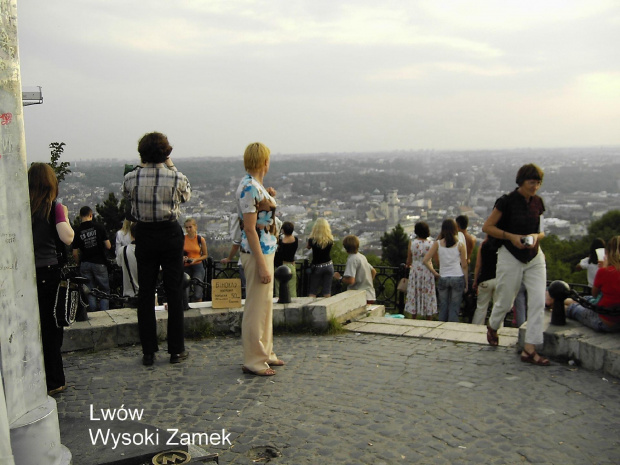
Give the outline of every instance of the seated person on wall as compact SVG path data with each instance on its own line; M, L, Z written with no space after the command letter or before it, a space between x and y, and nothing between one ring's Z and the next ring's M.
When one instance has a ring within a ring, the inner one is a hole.
M587 281L589 287L593 287L594 280L599 268L603 266L603 262L605 251L605 244L603 240L598 237L591 242L589 253L590 252L589 256L581 260L576 266L577 270L587 270Z
M348 235L343 240L343 245L348 255L345 270L342 277L338 272L334 272L334 278L340 280L348 286L347 290L366 290L367 304L374 304L376 299L373 281L376 275L376 271L368 262L365 256L358 252L360 243L358 237L353 235Z
M204 282L206 277L206 269L203 262L208 258L208 253L205 238L197 234L197 224L194 218L187 218L184 223L186 233L184 237L184 272L189 275L190 279L195 278ZM191 297L190 294L191 286L186 287L183 296L183 305L184 309L189 308L189 302L202 302L203 298L203 288L198 285L194 285Z
M598 271L595 276L592 288L592 296L596 298L600 293L602 295L597 305L606 309L620 306L620 236L615 236L609 240L605 248L605 256L602 267ZM565 300L566 317L579 321L584 325L600 332L620 332L620 311L615 315L600 314L594 311L584 307L570 299Z
M117 248L116 263L122 268L123 282L123 296L137 299L139 288L138 281L137 262L135 254L135 245L136 223L132 223L130 227L130 243Z

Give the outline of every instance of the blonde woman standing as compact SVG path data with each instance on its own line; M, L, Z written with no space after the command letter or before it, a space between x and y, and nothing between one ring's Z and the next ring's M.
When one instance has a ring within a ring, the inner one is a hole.
M241 259L246 279L246 298L242 323L242 338L244 357L244 364L241 370L245 373L262 376L271 376L277 374L270 366L281 366L285 363L278 359L273 350L273 328L272 323L274 256L277 246L275 219L276 202L274 198L275 190L263 187L263 179L270 167L270 151L264 144L256 142L247 146L244 155L244 166L247 173L242 179L236 192L237 205L241 232Z
M331 297L331 287L334 274L333 263L330 256L331 248L334 242L333 236L328 222L323 218L319 218L313 226L306 248L312 250L312 258L309 288L309 297L316 297L320 285L324 297Z

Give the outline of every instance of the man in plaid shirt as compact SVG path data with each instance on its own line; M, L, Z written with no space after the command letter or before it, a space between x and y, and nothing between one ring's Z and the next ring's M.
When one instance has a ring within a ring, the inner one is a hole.
M168 351L170 355L170 363L178 363L188 357L184 344L182 294L184 233L178 221L180 203L189 200L191 196L191 187L186 177L176 169L169 156L172 150L166 136L156 131L143 136L138 145L142 165L125 175L122 191L127 204L129 218L137 222L135 239L139 289L138 304L138 321L140 338L143 350L143 364L147 366L153 365L155 354L158 350L156 322L154 304L156 282L160 266L163 271L163 283L168 303Z

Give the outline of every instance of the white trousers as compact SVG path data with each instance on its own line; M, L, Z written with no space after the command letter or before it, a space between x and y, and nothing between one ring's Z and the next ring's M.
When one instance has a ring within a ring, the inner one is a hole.
M524 263L516 259L503 245L499 250L497 263L496 274L497 285L496 296L491 316L489 320L489 326L494 329L498 329L513 305L522 283L525 287L527 292L527 326L524 343L538 345L543 343L543 329L546 283L546 266L544 254L540 248L537 255L529 263Z
M244 358L244 366L253 371L261 372L269 368L268 361L277 361L277 357L273 350L273 282L266 284L261 282L255 258L252 254L241 253L241 258L246 280L246 296L242 324L242 339ZM265 260L273 281L274 269L274 254L264 255Z
M472 320L472 324L480 325L484 325L488 309L491 299L496 300L496 278L493 278L478 284L477 307Z

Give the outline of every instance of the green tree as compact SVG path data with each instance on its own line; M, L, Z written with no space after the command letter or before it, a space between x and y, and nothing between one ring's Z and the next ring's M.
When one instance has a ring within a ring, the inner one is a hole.
M63 162L59 162L61 156L64 151L64 146L67 145L63 142L53 142L48 145L51 150L51 160L49 164L53 169L57 177L59 183L62 182L67 174L71 173L71 170L69 169L70 163L65 161Z
M400 224L397 224L391 232L386 233L381 237L382 253L382 259L387 262L390 266L397 267L406 262L409 238Z
M383 266L383 264L381 258L374 254L365 254L368 261L370 265L374 267Z
M607 241L612 237L620 234L620 210L611 210L605 214L599 219L591 223L588 229L589 233L589 241L595 238L601 238Z
M547 274L547 280L551 281L556 280L563 280L570 283L586 283L586 276L584 271L575 271L575 266L582 258L588 254L588 249L583 240L561 240L557 235L549 235L542 240L540 245L545 254Z
M330 252L330 256L334 264L346 264L347 258L348 255L343 246L341 240L336 240L333 245Z
M119 201L114 194L115 193L110 192L107 199L104 200L103 204L96 204L95 210L98 214L96 220L102 223L113 245L114 245L116 233L121 227L125 216L125 199Z

